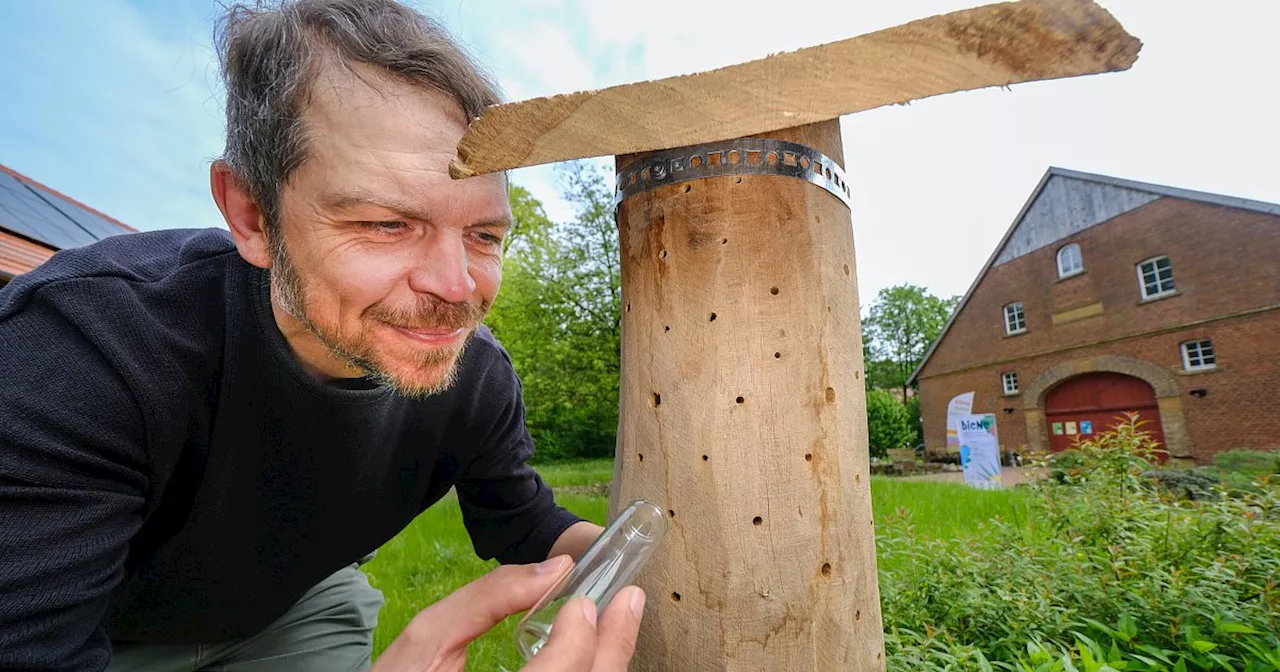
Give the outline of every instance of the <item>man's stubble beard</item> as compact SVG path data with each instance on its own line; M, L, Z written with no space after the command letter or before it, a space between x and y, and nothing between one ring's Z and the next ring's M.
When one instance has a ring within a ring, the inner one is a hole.
M368 377L395 390L400 395L412 398L424 398L445 392L456 384L463 355L488 309L489 305L453 304L424 297L422 309L412 312L387 308L376 304L365 311L361 318L381 321L395 326L438 328L445 327L466 328L468 333L457 347L447 349L429 350L422 354L419 363L423 368L447 367L443 375L432 383L423 383L397 375L386 365L380 362L369 342L367 330L363 329L357 337L350 338L318 323L310 315L307 289L291 260L277 227L276 233L267 238L272 261L270 276L271 299L286 313L295 319L334 357L366 373Z

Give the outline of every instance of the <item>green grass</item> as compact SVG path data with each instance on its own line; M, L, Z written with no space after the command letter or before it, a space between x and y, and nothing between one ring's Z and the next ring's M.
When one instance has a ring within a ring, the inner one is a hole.
M376 558L364 568L373 584L383 592L386 600L375 635L375 652L381 652L419 611L496 566L494 562L481 562L475 555L463 525L456 498L450 495L427 511L380 550ZM1024 495L1016 491L979 491L960 484L911 481L877 477L872 479L873 508L878 524L906 512L918 533L928 536L953 537L975 533L977 523L998 516L1018 521ZM511 641L518 614L494 629L470 646L468 669L490 671L502 669L519 670L519 659ZM611 481L613 463L607 459L583 462L540 465L537 470L553 488L563 489ZM556 499L573 513L603 525L607 514L607 499L598 496L560 493ZM880 557L879 565L892 572L894 558Z

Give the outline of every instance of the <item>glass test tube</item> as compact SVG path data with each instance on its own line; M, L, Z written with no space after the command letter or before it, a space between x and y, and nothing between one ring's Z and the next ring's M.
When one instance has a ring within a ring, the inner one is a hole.
M553 622L562 606L573 597L585 596L594 600L599 614L603 612L614 595L629 583L643 566L667 531L667 522L661 509L645 500L636 500L623 511L585 552L572 570L532 607L516 628L515 641L518 649L527 662L547 643Z

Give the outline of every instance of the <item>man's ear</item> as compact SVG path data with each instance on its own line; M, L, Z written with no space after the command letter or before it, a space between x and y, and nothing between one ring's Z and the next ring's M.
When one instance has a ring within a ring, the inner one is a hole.
M213 197L229 228L241 256L249 263L262 268L270 268L272 260L265 230L265 218L258 206L231 168L224 161L214 161L210 169L211 189Z

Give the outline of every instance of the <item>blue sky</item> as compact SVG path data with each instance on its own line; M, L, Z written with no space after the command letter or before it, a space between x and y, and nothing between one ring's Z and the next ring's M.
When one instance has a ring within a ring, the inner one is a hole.
M883 286L912 281L943 295L963 293L1048 165L1280 203L1280 42L1273 33L1280 20L1280 3L1273 0L1100 0L1145 46L1133 70L1123 73L944 96L842 119L848 171L853 192L860 295L865 304ZM206 0L0 0L0 162L142 229L223 225L208 195L208 163L221 152L221 94L209 39L218 5ZM982 0L868 0L840 3L786 3L787 11L744 0L652 0L646 4L575 0L445 0L410 2L443 22L496 76L511 100L697 71L897 25L916 18L982 4ZM553 166L518 171L514 177L546 202L552 217L568 218Z

